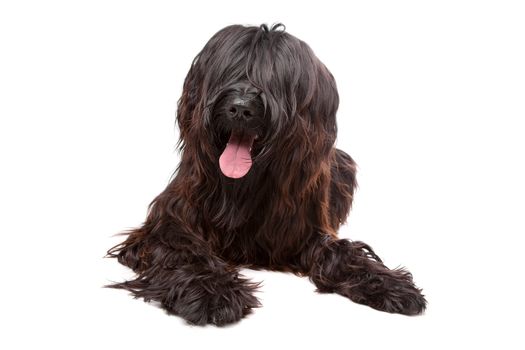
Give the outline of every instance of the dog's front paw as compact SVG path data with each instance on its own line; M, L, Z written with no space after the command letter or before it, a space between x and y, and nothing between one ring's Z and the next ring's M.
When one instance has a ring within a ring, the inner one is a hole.
M252 308L260 307L260 303L253 293L257 288L258 284L239 277L236 274L226 273L220 274L213 274L193 276L187 276L192 279L187 281L174 291L174 295L170 295L162 304L165 309L170 313L177 315L185 319L189 324L200 325L213 324L219 326L235 323L251 312Z
M426 300L420 289L416 287L409 272L402 269L385 270L384 273L376 274L370 274L364 279L348 293L350 299L356 302L368 305L378 310L393 313L397 313L407 315L417 315L423 313L426 307Z

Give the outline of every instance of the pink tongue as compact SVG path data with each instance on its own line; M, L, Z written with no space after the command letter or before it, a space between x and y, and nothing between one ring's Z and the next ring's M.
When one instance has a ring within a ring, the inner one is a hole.
M250 151L254 140L254 136L244 133L244 134L237 131L232 131L229 141L225 149L219 159L220 168L223 174L228 177L237 179L246 175L252 166L252 161Z

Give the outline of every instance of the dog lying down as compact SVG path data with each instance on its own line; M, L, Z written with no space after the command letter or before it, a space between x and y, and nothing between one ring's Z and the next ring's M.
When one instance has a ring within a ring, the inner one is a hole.
M308 277L321 293L337 293L354 301L385 312L415 315L424 312L426 302L407 269L388 269L366 243L337 238L337 229L345 222L351 208L356 182L356 165L349 155L334 147L337 132L336 119L339 98L334 77L306 43L287 33L281 23L270 27L228 26L214 35L195 58L184 83L182 95L178 103L177 118L180 134L181 163L166 189L152 201L144 225L126 233L126 240L108 251L108 255L134 270L137 278L108 286L129 290L135 297L158 302L168 313L177 315L196 325L214 324L220 326L236 322L260 305L253 293L259 285L238 274L241 267L286 271Z

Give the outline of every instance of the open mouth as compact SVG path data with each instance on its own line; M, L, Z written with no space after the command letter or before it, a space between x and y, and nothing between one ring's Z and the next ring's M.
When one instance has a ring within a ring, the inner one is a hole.
M252 150L254 141L258 138L258 134L242 129L232 129L229 139L224 150L220 156L219 161L219 165L222 173L227 177L237 179L244 177L248 173L251 168L253 163L252 158Z

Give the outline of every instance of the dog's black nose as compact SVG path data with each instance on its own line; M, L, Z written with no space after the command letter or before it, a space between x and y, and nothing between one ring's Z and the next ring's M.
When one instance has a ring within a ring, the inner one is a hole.
M247 120L251 118L255 115L256 111L256 106L252 99L245 99L237 97L230 104L226 109L229 117L233 119L242 119Z

